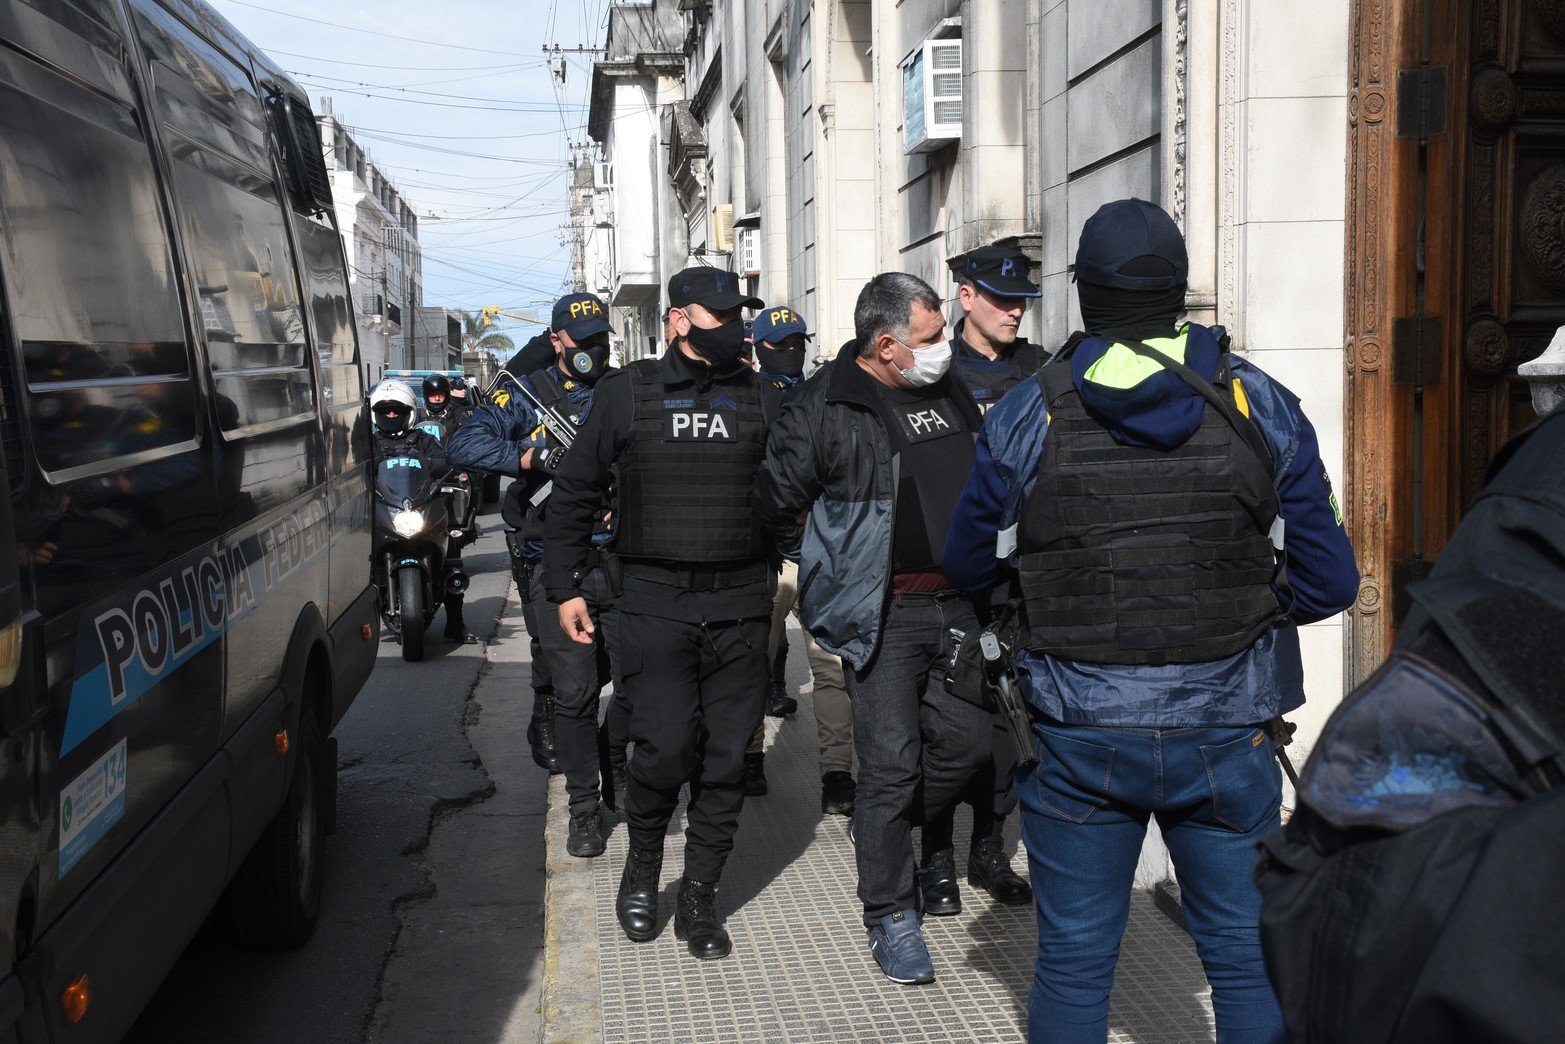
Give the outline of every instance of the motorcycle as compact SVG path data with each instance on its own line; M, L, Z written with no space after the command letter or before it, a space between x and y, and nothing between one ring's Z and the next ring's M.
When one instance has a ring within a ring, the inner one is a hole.
M384 623L399 636L404 661L417 662L423 658L424 632L448 594L466 591L468 579L459 559L446 557L448 541L463 536L457 524L468 515L469 490L453 480L452 473L431 477L417 457L389 457L378 464L375 488L375 528L376 580Z

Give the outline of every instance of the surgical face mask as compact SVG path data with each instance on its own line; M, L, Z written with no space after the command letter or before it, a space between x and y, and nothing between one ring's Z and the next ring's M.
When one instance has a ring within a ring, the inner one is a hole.
M913 348L900 341L897 342L907 348L913 357L913 366L899 371L913 386L928 386L942 378L948 372L952 358L952 349L948 339L926 347Z
M802 348L789 350L772 348L763 343L755 345L755 352L760 371L774 376L797 379L802 377L805 364L805 352Z
M710 330L692 325L686 338L692 349L710 364L714 370L722 371L730 369L739 364L749 346L745 339L745 329L741 320L735 319Z
M608 368L610 353L609 345L601 343L593 343L586 345L564 348L562 355L565 371L572 377L586 384L594 384Z

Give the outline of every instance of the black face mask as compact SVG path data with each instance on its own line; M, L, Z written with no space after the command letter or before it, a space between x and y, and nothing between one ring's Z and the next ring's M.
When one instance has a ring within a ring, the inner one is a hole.
M427 412L433 416L438 416L443 415L447 407L449 399L436 404L426 400L426 406Z
M770 348L763 344L757 344L755 350L760 372L776 376L797 379L803 377L806 352L802 349L782 350Z
M692 326L686 338L692 349L705 360L716 371L726 371L740 364L749 345L745 339L745 330L742 320L734 319L713 329L708 329Z
M403 434L407 429L410 417L409 412L402 412L395 416L391 416L378 412L374 412L374 422L376 427L382 434L394 436Z
M586 384L594 384L608 368L610 352L610 347L606 344L591 344L569 348L564 348L561 356L562 370L572 378Z

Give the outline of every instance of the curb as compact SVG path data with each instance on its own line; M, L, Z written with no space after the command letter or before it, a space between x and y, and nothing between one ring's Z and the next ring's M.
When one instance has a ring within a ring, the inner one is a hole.
M544 905L544 948L540 1040L545 1044L593 1044L601 1040L602 1010L596 931L582 929L595 924L593 861L569 856L565 849L569 815L563 775L550 776L545 828L545 870L547 878Z

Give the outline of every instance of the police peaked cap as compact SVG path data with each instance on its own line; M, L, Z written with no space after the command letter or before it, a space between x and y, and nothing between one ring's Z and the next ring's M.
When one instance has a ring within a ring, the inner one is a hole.
M574 293L561 298L555 304L551 320L551 329L556 333L566 333L578 343L597 334L614 331L607 318L607 310L601 299L591 293Z
M984 246L950 258L948 265L954 277L960 282L970 282L997 296L1036 298L1042 296L1042 290L1028 279L1030 260L1019 250L997 246Z
M766 307L760 299L745 294L740 288L739 276L727 270L704 266L698 266L679 271L670 278L668 285L670 307L681 308L691 303L697 303L710 310L722 312L741 307L760 309Z
M801 335L808 339L810 335L805 320L795 311L785 306L763 309L755 318L750 330L751 338L754 343L779 343L791 336Z
M1135 291L1154 291L1171 290L1187 283L1189 263L1184 238L1174 220L1160 207L1148 201L1133 198L1109 202L1098 209L1083 226L1075 262L1075 277L1078 281L1111 288ZM1166 261L1172 270L1164 275L1130 274L1124 270L1134 261L1148 256Z

